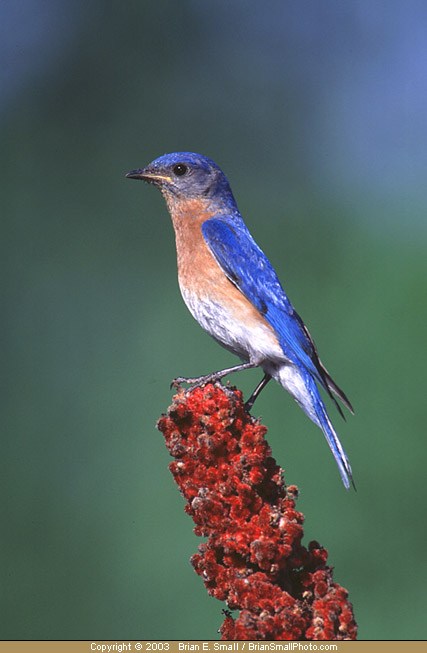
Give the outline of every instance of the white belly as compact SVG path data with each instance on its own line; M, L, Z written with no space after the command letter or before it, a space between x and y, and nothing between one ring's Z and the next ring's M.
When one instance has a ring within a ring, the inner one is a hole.
M233 313L214 301L201 300L192 293L187 292L181 288L183 298L189 310L193 316L203 328L208 333L221 345L245 361L257 362L261 365L266 360L284 361L285 357L272 328L262 319L256 322L252 320L246 320L244 315L236 317Z

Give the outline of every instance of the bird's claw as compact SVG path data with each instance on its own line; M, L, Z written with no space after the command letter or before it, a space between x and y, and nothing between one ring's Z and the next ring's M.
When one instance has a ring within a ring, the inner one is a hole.
M181 377L177 377L173 379L170 384L170 389L175 388L179 388L181 384L182 383L186 381L187 380Z
M177 377L173 379L170 385L170 389L174 388L178 388L182 383L186 383L195 387L203 386L209 383L214 383L220 380L222 376L218 375L211 374L205 376L193 378Z

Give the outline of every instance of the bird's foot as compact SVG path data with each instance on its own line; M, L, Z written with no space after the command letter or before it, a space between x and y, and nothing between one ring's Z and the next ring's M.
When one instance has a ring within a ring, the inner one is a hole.
M267 372L259 384L255 389L250 397L245 403L244 405L246 412L250 412L256 399L262 390L272 378Z
M197 377L190 378L184 377L177 377L173 379L170 385L170 388L177 388L183 383L191 385L195 387L199 387L205 385L209 383L214 383L220 380L224 375L220 372L215 372L210 374Z
M248 401L245 402L244 407L246 412L249 413L253 406L256 397L254 398L251 396Z
M182 383L187 383L199 387L210 383L214 383L220 380L224 377L235 372L253 368L253 367L257 367L257 363L249 362L211 373L203 376L192 378L178 377L173 380L170 387L178 387Z

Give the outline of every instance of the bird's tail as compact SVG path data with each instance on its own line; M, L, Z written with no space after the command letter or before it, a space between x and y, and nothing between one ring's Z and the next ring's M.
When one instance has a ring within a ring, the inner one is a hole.
M313 377L307 372L297 371L293 366L283 366L276 377L294 398L311 420L321 428L325 436L339 469L344 486L349 490L350 482L356 490L353 480L351 467L349 461L336 432L327 413L326 408Z
M348 490L351 482L355 490L356 488L352 476L352 472L350 464L344 449L327 413L326 408L316 387L316 392L317 396L314 397L315 407L316 414L318 418L318 423L324 434L337 464L344 485Z

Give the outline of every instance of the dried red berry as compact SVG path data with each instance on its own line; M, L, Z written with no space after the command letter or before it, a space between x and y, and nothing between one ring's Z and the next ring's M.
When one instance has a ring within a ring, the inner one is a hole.
M199 553L192 556L191 561L196 573L201 576L210 595L225 601L230 609L240 609L240 615L235 621L227 611L221 630L222 640L295 640L356 639L357 627L346 590L333 582L332 568L326 565L328 552L313 540L306 549L302 544L304 516L294 509L299 490L293 485L286 487L282 479L282 470L271 456L271 450L264 437L267 429L246 412L239 391L210 384L203 388L194 388L176 395L167 415L159 419L158 426L175 461L170 464L170 469L187 503L186 512L191 515L196 525L195 533L209 538L199 546Z

